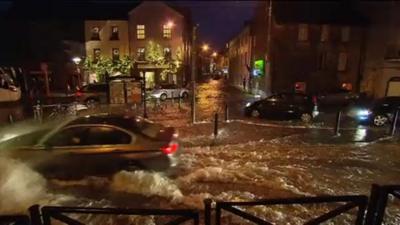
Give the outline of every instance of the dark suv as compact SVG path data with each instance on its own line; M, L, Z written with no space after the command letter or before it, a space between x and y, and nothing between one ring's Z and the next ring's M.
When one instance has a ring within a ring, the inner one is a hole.
M311 97L303 94L295 93L282 93L273 95L265 99L260 100L253 103L247 103L245 110L245 115L251 117L269 118L276 119L300 119L305 122L310 122L313 118L317 111L316 101Z
M84 86L75 93L75 96L77 101L85 104L90 107L100 103L105 103L107 102L108 84L104 83L98 83L96 84L89 84Z

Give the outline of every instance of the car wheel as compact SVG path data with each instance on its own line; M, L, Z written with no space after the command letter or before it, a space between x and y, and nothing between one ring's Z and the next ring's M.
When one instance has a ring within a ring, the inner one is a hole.
M164 93L160 95L160 99L161 101L165 101L167 98L167 94Z
M260 116L260 114L258 110L257 109L253 109L255 110L252 110L250 115L252 116L250 117L259 118Z
M99 102L97 99L89 98L91 99L87 99L85 103L86 104L88 108L93 108L100 103Z
M373 120L373 124L376 126L380 127L385 125L388 121L388 117L384 115L380 114L378 115L376 115Z
M188 97L188 93L187 92L183 92L181 96L182 96L183 99L187 99Z
M302 113L300 118L302 122L308 123L311 122L312 119L312 115L309 113Z

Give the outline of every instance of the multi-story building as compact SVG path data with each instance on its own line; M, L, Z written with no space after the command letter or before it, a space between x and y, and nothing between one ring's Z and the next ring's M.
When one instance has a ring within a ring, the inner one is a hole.
M146 84L151 87L160 82L176 83L183 84L187 82L188 77L188 66L190 62L190 21L186 11L172 7L161 1L144 1L140 5L130 11L128 21L129 33L130 55L137 61L136 71L146 77ZM161 50L163 56L168 63L160 64L151 62L148 58L154 58L154 55ZM169 67L174 67L178 66L176 73L164 72Z
M86 57L97 58L101 56L117 60L125 56L129 56L128 26L127 21L121 20L85 20L85 37Z
M361 84L362 86L361 91L365 92L369 95L373 96L377 98L385 96L400 96L400 31L398 28L400 25L400 14L398 13L400 9L400 2L392 1L370 2L367 1L362 4L360 8L370 19L370 25L367 33L365 61L363 69L363 78Z
M241 87L245 89L249 87L251 77L250 75L252 63L253 62L252 58L252 54L253 48L252 49L253 41L253 36L251 32L251 23L247 22L241 32L234 38L228 43L229 73L228 79L230 83L236 86Z
M243 50L243 45L239 40L247 38L239 38L250 28L246 27L230 46L230 51L233 55L238 54L237 58L231 57L235 65L230 67L230 75L236 77L231 79L235 85L244 78L243 73L250 67L251 73L247 72L249 83L254 92L265 94L282 91L293 91L296 84L301 84L305 92L311 92L324 91L341 87L357 90L361 75L360 68L364 37L364 26L365 22L361 16L347 7L334 2L290 2L264 1L259 3L250 30L248 39L253 42L244 46L250 46L248 51ZM248 65L243 62L243 58L247 60L251 59ZM251 56L246 56L246 52L250 52ZM270 21L271 26L267 26Z

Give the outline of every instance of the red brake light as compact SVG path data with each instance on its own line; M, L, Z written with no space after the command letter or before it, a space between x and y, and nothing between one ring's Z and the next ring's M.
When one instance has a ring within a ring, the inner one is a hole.
M171 143L167 146L161 147L161 151L165 154L167 154L167 155L175 153L178 149L179 148L179 144L177 143Z
M77 91L75 94L76 97L81 97L83 93L81 91Z

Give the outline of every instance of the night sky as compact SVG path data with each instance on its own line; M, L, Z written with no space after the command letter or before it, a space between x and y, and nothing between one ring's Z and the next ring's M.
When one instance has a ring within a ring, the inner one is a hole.
M169 1L169 3L182 7L186 7L191 10L193 21L199 24L199 39L201 42L208 43L213 50L221 50L226 42L230 39L237 33L238 33L243 26L244 21L251 19L253 14L254 9L257 2L255 1ZM11 1L6 1L0 0L0 12L6 10L11 5ZM116 2L125 2L116 0Z
M224 46L225 43L241 30L245 21L251 19L253 15L254 9L257 3L256 1L177 1L173 3L183 7L190 8L194 22L200 24L199 31L199 40L210 45L210 47L216 50L221 50Z

